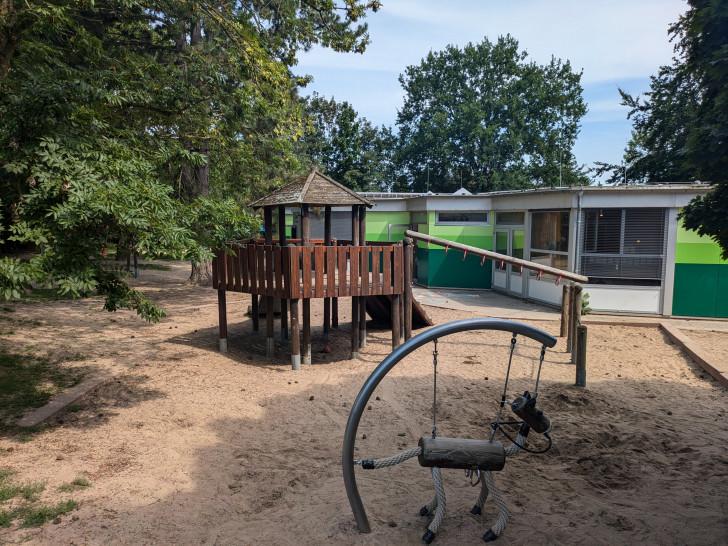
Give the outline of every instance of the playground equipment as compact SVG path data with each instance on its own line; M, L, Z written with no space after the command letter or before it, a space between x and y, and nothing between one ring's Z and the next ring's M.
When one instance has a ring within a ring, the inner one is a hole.
M551 423L536 406L541 369L546 349L554 346L557 341L554 337L534 327L513 321L483 318L462 320L436 326L402 344L380 363L365 382L352 407L345 431L342 462L345 487L358 529L361 533L369 533L371 528L358 490L354 469L356 464L365 469L375 469L393 466L416 456L420 465L431 469L436 497L420 510L420 516L435 513L421 541L427 544L432 542L445 516L446 500L441 475L441 468L464 469L472 485L481 484L481 491L471 512L478 516L489 494L493 498L499 512L498 519L482 538L487 542L494 540L501 534L508 520L508 511L505 501L495 485L492 472L503 469L506 457L513 456L521 449L534 453L545 453L551 446ZM470 330L492 330L512 333L505 383L499 411L487 439L442 438L437 436L437 340L445 336ZM417 447L388 458L373 460L354 460L355 441L362 414L372 394L383 378L405 357L430 341L434 342L433 359L434 384L433 395L433 420L431 437L421 437ZM528 391L511 401L507 401L508 383L515 346L519 335L535 340L542 345L534 390L532 394ZM501 425L515 423L500 421L506 404L519 419L520 429L516 438L512 439ZM526 448L526 439L531 429L545 437L549 443L544 449L536 451ZM512 444L507 447L494 439L497 432L501 432Z

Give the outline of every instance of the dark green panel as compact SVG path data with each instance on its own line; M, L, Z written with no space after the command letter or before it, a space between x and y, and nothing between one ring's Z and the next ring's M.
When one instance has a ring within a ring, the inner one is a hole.
M491 288L491 278L492 270L490 262L487 258L481 267L481 257L473 255L467 255L463 261L463 252L450 249L446 256L444 250L431 248L429 252L423 249L417 255L426 259L418 261L418 280L426 276L426 286L438 287L469 288L487 289ZM423 272L421 265L424 260L427 264Z
M424 248L417 247L416 250L417 263L416 268L416 272L417 282L422 285L429 286L428 279L428 251Z
M675 277L673 297L673 315L709 317L715 317L717 312L719 277L719 264L675 264Z
M716 317L728 318L728 264L718 264L719 272L717 305L717 310Z

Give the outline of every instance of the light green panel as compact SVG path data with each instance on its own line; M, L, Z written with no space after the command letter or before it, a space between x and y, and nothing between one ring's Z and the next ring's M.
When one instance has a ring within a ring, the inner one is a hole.
M701 236L696 232L684 228L683 221L680 221L677 233L676 256L676 263L715 264L728 264L727 260L720 260L721 250L719 245L709 237Z
M434 211L428 212L428 234L432 236L437 237L472 246L489 250L492 249L492 242L493 228L489 225L483 226L475 225L477 226L435 225L436 215Z
M367 212L366 217L366 229L368 241L380 241L378 242L388 241L389 229L389 224L404 224L408 226L410 223L410 217L409 212L403 212ZM406 227L393 228L393 241L401 239L401 234Z

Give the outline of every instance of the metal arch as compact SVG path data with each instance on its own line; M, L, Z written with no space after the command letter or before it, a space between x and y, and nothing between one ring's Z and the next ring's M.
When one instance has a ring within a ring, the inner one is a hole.
M354 446L360 419L370 397L383 378L400 360L421 346L435 339L467 330L491 330L504 331L522 335L535 340L550 348L556 344L556 338L534 327L514 321L499 319L478 318L460 320L436 326L412 338L397 348L378 365L363 385L352 407L346 427L342 456L342 465L344 481L347 494L356 522L358 530L364 534L372 531L357 487L354 469Z

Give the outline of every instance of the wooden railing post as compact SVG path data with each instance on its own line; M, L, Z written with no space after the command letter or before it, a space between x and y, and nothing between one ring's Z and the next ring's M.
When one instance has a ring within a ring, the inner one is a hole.
M587 341L587 327L583 325L579 325L577 328L577 348L575 352L576 354L576 386L582 387L586 387L586 363Z
M413 261L413 240L408 237L404 239L404 328L404 338L406 342L412 337L412 298L413 300L412 289Z
M567 337L568 335L570 300L571 294L571 288L569 284L565 283L562 289L561 312L560 337Z
M227 353L227 325L226 302L226 293L224 289L218 289L218 296L219 320L219 348L220 352Z
M572 290L573 294L571 316L573 317L571 335L572 341L571 348L572 360L571 358L572 363L576 363L576 357L578 350L577 328L581 325L581 317L582 295L583 288L580 284L574 283Z

